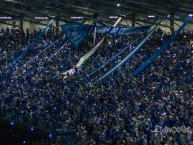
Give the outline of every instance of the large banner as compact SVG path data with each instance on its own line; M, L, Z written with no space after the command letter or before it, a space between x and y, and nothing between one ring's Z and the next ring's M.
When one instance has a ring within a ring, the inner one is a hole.
M112 35L125 35L137 33L141 33L141 32L145 31L150 28L150 26L134 27L123 27L105 26L87 25L83 25L83 24L76 22L72 22L74 23L69 23L61 25L60 25L62 29L74 46L77 48L80 42L86 37L88 32L93 32L97 34L102 34L107 35L105 34Z
M94 53L99 47L103 42L105 38L106 37L102 37L96 45L86 54L82 57L80 59L78 63L71 69L61 74L64 75L64 78L68 77L65 75L70 74L70 75L74 74L75 70L74 68L77 67L79 69L81 69L82 65L88 60L91 55L92 57L92 53L93 55Z
M96 33L104 34L113 35L127 35L129 34L140 33L150 28L150 26L134 27L115 27L109 26L111 27L105 26L96 26ZM90 30L92 32L93 30L92 26Z
M70 32L74 33L69 35L75 35L77 39L77 34L79 34L80 36L84 36L88 33L85 32L94 32L96 28L96 33L104 34L115 35L126 35L130 34L139 33L144 31L150 28L150 26L133 27L121 27L105 26L101 26L89 25L85 25L75 22L77 23L71 23L60 25L63 31L67 34L71 33ZM73 37L75 36L70 36Z
M68 38L72 43L74 46L75 47L77 48L79 44L87 35L88 30L85 28L83 24L79 23L69 23L67 24L61 25L61 27L64 32Z

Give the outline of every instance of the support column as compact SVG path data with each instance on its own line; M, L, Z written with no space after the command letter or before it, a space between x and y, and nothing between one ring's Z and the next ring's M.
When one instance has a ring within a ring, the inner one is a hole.
M13 29L17 28L16 27L16 21L14 19L12 23L13 25Z
M12 21L12 25L11 32L12 34L15 33L16 24L16 20L14 20Z
M135 23L136 19L135 14L134 12L132 15L132 27L135 27Z
M20 27L23 31L23 20L20 20Z
M59 30L59 15L56 19L56 33L58 36Z
M170 26L171 34L173 34L175 30L174 29L174 16L173 12L170 16Z

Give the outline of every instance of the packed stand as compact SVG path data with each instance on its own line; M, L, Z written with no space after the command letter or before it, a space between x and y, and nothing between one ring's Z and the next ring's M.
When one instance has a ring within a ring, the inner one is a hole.
M92 144L100 145L104 144L127 145L145 145L170 144L172 145L176 143L184 145L190 143L193 139L191 131L164 131L163 128L182 127L185 129L193 127L193 103L193 93L192 86L193 78L192 74L193 58L193 47L188 45L191 38L193 38L193 33L182 33L177 38L170 46L165 53L161 55L143 72L136 77L131 77L130 73L149 57L170 35L166 35L160 28L149 39L136 55L110 77L99 83L95 84L97 80L119 62L144 38L145 34L125 36L108 36L102 46L76 74L65 79L59 77L61 72L69 69L87 52L93 47L93 40L91 35L83 42L78 49L73 49L69 41L66 46L62 46L66 41L64 34L56 35L47 34L41 40L22 60L9 70L5 72L1 69L1 79L3 83L1 85L1 112L15 116L19 115L24 117L21 119L30 119L34 124L38 124L41 120L46 120L46 125L50 128L57 128L57 133L61 134L65 132L74 130L81 139L79 143L91 145ZM2 59L1 68L5 68L10 63L25 49L28 42L32 43L27 36L23 34L19 40L20 47L10 47L11 43L8 38L2 35L1 44ZM91 76L88 75L103 63L138 37L142 37L137 42L133 44L123 53L113 61ZM51 46L48 50L40 55L31 62L17 71L17 69L33 58L46 47L56 41L55 45ZM48 60L56 51L59 47L63 48L56 56ZM9 37L14 37L13 33L8 33ZM58 140L63 140L58 135Z

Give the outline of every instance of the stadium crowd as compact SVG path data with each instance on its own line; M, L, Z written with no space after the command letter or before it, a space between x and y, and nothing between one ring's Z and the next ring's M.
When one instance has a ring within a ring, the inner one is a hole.
M98 79L124 58L144 37L145 33L137 35L121 36L107 36L105 42L97 52L84 64L80 70L64 79L60 75L60 73L69 69L87 52L93 47L93 39L91 34L80 44L79 48L74 49L63 33L57 35L49 30L32 48L27 54L14 65L9 66L18 55L22 53L38 34L26 34L21 31L14 32L4 31L0 37L0 61L1 71L0 69L1 82L0 86L1 94L0 101L1 105L0 112L13 117L21 116L20 120L24 122L31 122L34 126L44 122L44 126L50 129L56 129L57 135L57 140L62 140L62 134L69 131L75 131L80 140L78 144L95 145L111 144L114 145L156 145L161 144L174 145L187 145L192 143L193 139L193 89L192 85L193 79L193 47L188 44L193 38L192 32L183 32L172 42L165 52L158 57L155 61L136 77L129 75L157 49L171 35L165 33L159 28L141 48L126 64L100 83L95 83ZM140 39L110 63L100 69L94 75L89 75L104 62L140 36ZM56 53L59 48L63 48L57 54ZM53 54L56 54L54 58Z

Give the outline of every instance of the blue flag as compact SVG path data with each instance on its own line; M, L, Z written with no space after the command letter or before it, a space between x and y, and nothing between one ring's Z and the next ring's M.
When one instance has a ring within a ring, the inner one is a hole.
M61 26L62 29L67 36L70 41L71 41L75 48L77 48L80 42L87 36L87 32L83 24L75 22L71 23L70 23L62 25Z

